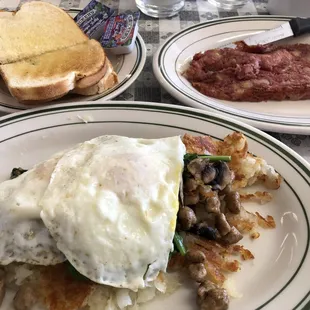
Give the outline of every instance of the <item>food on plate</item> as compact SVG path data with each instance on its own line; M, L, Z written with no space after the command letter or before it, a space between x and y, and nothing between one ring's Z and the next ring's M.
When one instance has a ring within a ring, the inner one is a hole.
M15 290L15 296L12 302L13 309L36 309L37 305L44 309L110 309L138 309L139 304L149 301L161 293L171 294L180 284L178 273L182 272L198 284L197 303L201 309L228 309L230 298L233 294L228 285L228 272L237 272L240 268L240 260L254 259L253 253L238 243L246 235L253 239L259 238L258 227L275 228L275 222L271 216L266 217L246 211L240 198L247 199L253 194L239 191L258 182L273 190L280 187L281 177L266 161L249 153L245 135L236 132L229 135L222 141L217 141L208 136L199 137L188 135L156 139L141 139L118 136L101 136L74 146L27 170L19 167L12 170L11 179L0 184L0 233L2 237L0 248L0 297L9 289ZM255 193L254 197L268 196Z
M0 35L2 39L0 43L1 56L0 61L0 73L11 94L20 102L27 104L37 104L51 101L62 97L70 92L85 95L94 95L102 92L114 86L118 82L117 75L99 42L89 39L75 23L70 16L60 9L46 2L32 1L21 6L20 10L8 17L0 15Z
M237 272L241 266L237 256L242 260L254 259L254 255L247 249L237 244L247 233L251 239L255 239L259 237L258 227L267 228L275 228L275 222L271 216L263 217L258 213L249 213L242 205L241 197L251 196L251 194L244 192L244 188L259 182L264 184L268 189L279 189L281 182L281 177L264 159L254 156L248 152L247 142L243 134L236 132L225 137L223 141L216 141L209 136L199 137L184 134L183 141L187 150L184 163L183 182L183 191L182 202L179 209L177 230L183 237L183 243L188 252L183 257L180 251L173 254L169 262L170 270L187 270L191 278L199 284L197 295L197 302L201 309L218 309L223 310L228 309L230 288L224 286L227 282L227 272ZM255 192L254 196L262 196Z
M106 58L105 65L103 70L104 74L100 80L96 83L92 85L88 85L91 83L85 79L84 78L78 81L75 88L74 88L72 92L74 93L83 95L88 96L102 93L116 85L118 83L118 79L117 75L114 71L113 66L110 61Z
M10 64L2 65L0 69L4 80L11 94L21 102L31 104L48 101L63 97L70 91L84 95L92 95L103 92L108 88L113 87L117 81L117 77L110 62L107 58L99 42L92 40L86 41L88 42L64 49L48 53Z
M14 262L23 262L31 264L48 265L64 262L65 258L58 249L55 242L51 237L41 220L39 202L43 195L48 185L50 178L52 172L61 155L61 153L36 166L25 173L23 169L14 169L12 172L13 179L4 182L0 184L0 221L2 241L0 245L0 264L5 265ZM17 170L21 175L16 177Z
M176 215L178 211L178 197L180 181L182 176L183 160L185 149L180 137L175 137L152 140L107 136L103 136L82 144L61 156L51 176L51 180L40 202L42 220L56 242L59 249L80 273L97 283L136 290L147 286L148 282L154 281L160 271L165 270L170 252L176 224ZM64 183L67 188L61 190Z
M24 168L18 167L20 168L14 168L12 169L10 179L12 179L16 178L28 170L22 169Z
M255 102L271 100L301 100L310 98L310 63L309 59L310 51L310 45L304 44L285 45L281 46L271 44L254 46L248 46L240 42L236 48L213 49L194 55L193 59L190 63L189 67L185 70L184 75L194 88L203 94L214 98L233 101L246 101Z

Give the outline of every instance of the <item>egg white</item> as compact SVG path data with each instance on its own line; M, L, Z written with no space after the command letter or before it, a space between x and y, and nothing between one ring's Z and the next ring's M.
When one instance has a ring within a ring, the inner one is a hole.
M51 174L55 166L62 154L58 154L48 160L39 164L32 169L14 179L6 181L0 184L0 265L5 265L14 262L23 262L32 264L49 265L59 263L65 260L64 256L58 249L55 242L44 225L40 217L40 213L41 209L39 203L49 183Z
M98 283L135 290L146 286L149 281L153 281L160 271L165 271L172 246L178 208L178 196L182 173L185 148L179 136L160 139L138 139L116 136L102 136L86 142L64 154L57 164L52 174L50 183L40 203L42 209L41 218L57 243L58 247L77 270L85 276Z

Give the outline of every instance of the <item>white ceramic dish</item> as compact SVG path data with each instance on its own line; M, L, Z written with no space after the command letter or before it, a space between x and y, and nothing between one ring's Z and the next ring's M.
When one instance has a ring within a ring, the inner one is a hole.
M255 261L242 263L242 270L234 275L237 290L243 294L242 298L231 301L230 310L260 310L307 310L310 304L310 281L309 225L310 207L309 193L310 177L310 165L293 151L268 135L252 127L222 116L198 110L167 105L129 102L121 102L89 103L85 102L62 105L55 105L40 109L31 110L7 116L0 119L0 151L1 157L0 182L8 178L12 167L17 166L29 168L58 151L80 142L105 134L115 134L135 137L156 138L187 133L198 135L208 134L219 140L233 131L241 131L246 135L250 151L263 157L282 174L284 181L280 189L273 192L274 198L272 202L266 205L248 204L246 208L259 211L263 215L269 214L274 217L277 225L275 230L263 230L259 239L251 241L246 236L242 243L251 250L255 257ZM151 310L165 309L196 310L194 292L188 284L180 289L172 295L144 305L143 309ZM88 119L87 123L80 119ZM3 307L1 309L11 309Z
M112 88L101 94L90 96L85 96L74 94L67 95L62 98L55 101L54 103L59 103L83 101L94 101L99 99L104 100L110 100L121 94L123 92L135 81L143 69L146 59L146 49L145 44L141 36L138 34L133 51L129 54L123 55L111 55L108 51L107 54L114 68L118 75L119 83ZM12 97L0 76L0 111L8 113L15 112L31 108L34 106L20 104L16 99ZM70 13L72 16L76 15L77 10Z
M289 19L289 17L277 16L244 16L214 20L189 27L170 37L158 50L153 59L153 67L155 75L162 86L173 96L185 104L198 108L207 110L220 112L228 116L236 118L261 129L272 131L305 134L310 134L310 100L296 101L280 101L282 102L271 101L255 103L251 102L236 102L220 100L208 97L203 95L193 88L190 84L181 74L184 69L195 53L218 47L224 44L243 39L247 36L267 30L277 26ZM310 36L308 35L301 38L287 40L288 43L299 42L310 43Z

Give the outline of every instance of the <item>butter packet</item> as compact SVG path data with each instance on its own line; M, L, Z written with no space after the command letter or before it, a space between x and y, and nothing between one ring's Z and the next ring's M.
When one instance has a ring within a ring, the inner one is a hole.
M93 0L73 19L76 23L81 29L89 38L99 40L102 35L103 35L104 31L104 26L107 20L113 15L115 10L106 6L103 4L104 0Z
M100 40L101 45L106 49L110 51L114 54L125 54L129 53L133 50L138 30L138 22L140 15L139 11L134 12L126 11L127 12L114 16L110 17L106 22L104 28L103 34Z

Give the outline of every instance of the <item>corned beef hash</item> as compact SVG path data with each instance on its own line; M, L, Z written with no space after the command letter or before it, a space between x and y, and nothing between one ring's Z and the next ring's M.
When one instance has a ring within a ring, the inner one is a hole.
M278 45L269 44L265 45L248 46L242 41L238 43L236 48L211 49L202 53L195 54L188 68L183 75L192 85L196 89L203 94L207 96L219 99L234 101L242 101L257 102L271 100L281 101L284 100L299 100L310 99L310 44Z

